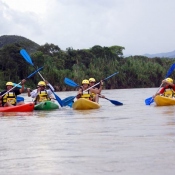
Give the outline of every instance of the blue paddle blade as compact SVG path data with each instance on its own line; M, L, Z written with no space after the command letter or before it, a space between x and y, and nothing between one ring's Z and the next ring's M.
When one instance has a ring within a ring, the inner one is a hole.
M63 107L63 103L62 100L58 97L59 96L55 94L52 90L51 88L52 93L54 94L57 101L60 105L62 107Z
M70 96L62 100L63 106L67 106L68 105L69 106L72 102L73 104L73 101L76 96Z
M22 86L18 84L14 83L13 82L13 86L16 86L18 88L22 88Z
M17 102L25 101L24 100L24 98L19 96L17 96Z
M72 102L67 105L68 106L72 108L73 102Z
M149 97L151 98L147 98L145 101L145 104L148 105L149 105L154 102L154 101L153 97Z
M65 78L64 81L64 83L70 86L75 87L79 87L79 85L75 83L75 82L68 78Z
M104 98L108 100L113 104L116 105L122 105L124 104L118 101L112 100L111 100L107 98Z
M27 50L22 49L21 48L20 53L27 62L33 66L34 66L34 65L29 55L26 51Z

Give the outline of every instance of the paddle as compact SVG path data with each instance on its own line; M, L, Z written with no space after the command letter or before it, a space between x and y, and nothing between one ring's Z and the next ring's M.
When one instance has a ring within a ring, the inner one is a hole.
M172 64L167 73L165 77L166 78L170 76L175 68L175 63L173 64ZM154 101L153 97L148 97L150 98L145 99L145 104L148 105L149 105L154 102ZM157 93L161 87L162 86L162 82L159 88L156 93L157 95Z
M43 68L42 66L41 68L40 68L31 74L26 78L24 79L26 80L33 76L35 74ZM19 85L21 84L21 82L19 83L14 86L9 90L2 95L3 97L5 95L15 88Z
M13 83L13 86L18 85L15 87L19 88L22 88L22 86L15 83Z
M123 105L123 103L113 100L111 100L105 97L100 97L103 98L111 102L112 104L117 105Z
M73 102L72 101L67 104L67 100L68 101L75 96L70 96L62 100L63 106L68 106L72 107ZM66 104L68 105L63 105Z
M21 48L20 53L26 61L30 64L35 67L29 55L26 51L27 50L22 49ZM62 101L54 92L54 91L53 87L49 85L50 90L51 90L55 97L57 101L60 105L62 107L63 106ZM41 74L40 73L39 71L38 73L43 80L44 82L45 80Z
M72 96L69 98L68 96L67 100L64 101L63 106L66 106L73 101L76 96ZM75 84L73 85L77 84L71 80L67 78L66 77L66 81L70 83L67 83L72 85ZM101 83L99 82L95 84L84 91L82 92L85 92L94 87L98 85L99 84ZM115 73L111 75L104 79L102 80L105 81L118 73L119 72L115 72Z
M64 81L64 83L72 87L79 87L79 85L77 84L72 80L68 78L65 78Z
M19 96L17 96L17 102L24 101L24 98ZM22 86L15 83L13 83L13 86L18 85L15 87L19 88L22 88Z
M79 85L75 83L75 82L68 78L65 78L64 81L67 85L74 87L79 87ZM105 99L111 102L112 104L117 105L123 105L123 103L113 100L111 100L105 97L99 96L100 97ZM63 103L65 103L66 100L71 99L69 98L68 97L65 101L65 98ZM72 99L72 96L71 97Z

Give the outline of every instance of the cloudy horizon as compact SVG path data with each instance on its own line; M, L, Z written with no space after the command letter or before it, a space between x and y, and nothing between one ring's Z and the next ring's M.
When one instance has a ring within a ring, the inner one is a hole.
M5 35L16 35L25 37L41 45L48 43L52 43L59 46L63 50L69 47L76 49L88 49L96 45L105 46L107 47L115 45L125 47L124 54L127 55L142 55L147 53L152 54L170 52L175 50L175 37L174 33L175 29L175 25L173 22L175 15L174 11L175 7L175 1L169 0L165 1L161 0L86 0L19 0L15 1L13 0L0 0L0 13L1 21L0 36Z

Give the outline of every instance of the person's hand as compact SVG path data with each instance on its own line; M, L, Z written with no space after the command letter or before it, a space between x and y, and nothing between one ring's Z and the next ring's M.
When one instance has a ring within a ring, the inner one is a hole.
M103 80L100 81L100 86L103 86Z
M46 79L45 82L47 86L49 83Z
M40 92L41 88L39 86L37 89L37 92Z
M82 93L83 92L79 92L76 97L79 98L81 97Z
M26 81L24 78L21 82L22 86Z
M27 88L27 92L30 92L30 88Z

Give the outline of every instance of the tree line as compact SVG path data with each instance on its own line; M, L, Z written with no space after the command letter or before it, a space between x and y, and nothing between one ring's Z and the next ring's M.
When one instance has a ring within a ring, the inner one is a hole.
M124 47L120 46L103 47L98 45L96 45L89 49L81 49L76 50L72 48L68 48L64 51L60 49L57 45L47 43L41 46L34 50L23 45L14 43L7 45L3 46L0 50L0 77L1 81L0 86L0 90L4 89L7 81L12 81L18 83L29 75L36 70L35 68L26 62L20 54L20 51L23 47L29 53L32 60L34 64L37 68L44 66L43 70L41 72L44 78L48 80L58 91L64 91L75 90L75 88L70 87L64 83L64 78L66 77L72 80L78 84L81 84L82 79L90 79L88 78L93 77L98 81L107 77L118 71L119 73L107 80L104 84L105 89L134 88L138 88L159 87L167 72L171 65L175 62L175 58L148 58L144 56L135 56L123 57L123 53ZM37 73L36 75L26 81L26 86L32 88L36 88L37 84L41 79ZM174 74L172 74L171 78L175 78Z

